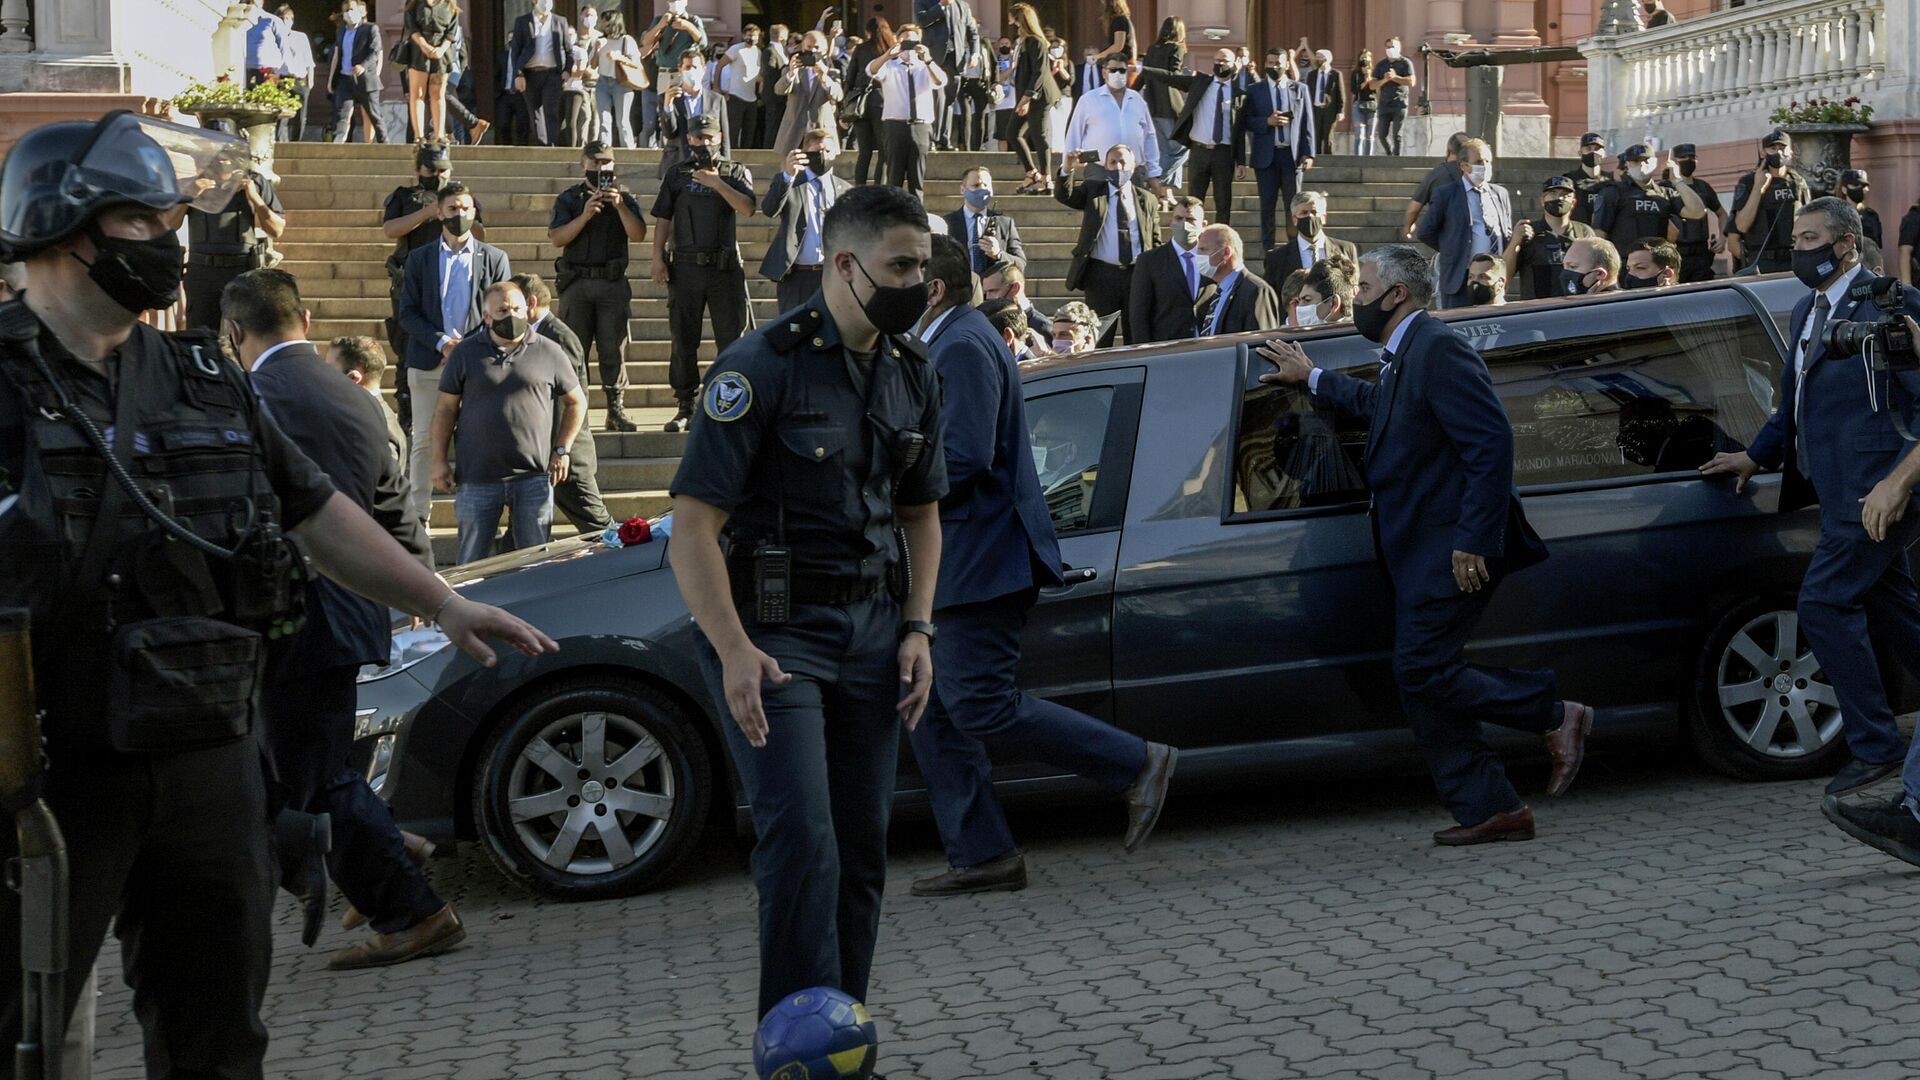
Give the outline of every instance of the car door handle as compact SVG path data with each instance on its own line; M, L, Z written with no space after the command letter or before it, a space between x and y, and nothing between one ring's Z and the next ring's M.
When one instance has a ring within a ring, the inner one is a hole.
M1070 587L1091 582L1097 579L1098 573L1097 569L1089 567L1082 568L1062 567L1063 587Z

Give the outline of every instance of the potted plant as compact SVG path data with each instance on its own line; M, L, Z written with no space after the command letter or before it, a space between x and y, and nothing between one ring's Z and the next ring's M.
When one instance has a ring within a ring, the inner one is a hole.
M1827 195L1837 191L1839 175L1851 167L1851 139L1867 131L1873 114L1872 106L1863 104L1857 96L1838 101L1821 98L1802 103L1796 101L1774 110L1770 120L1794 138L1794 163L1805 175L1816 194Z
M271 177L275 135L278 122L294 115L299 107L299 98L281 86L273 75L251 86L244 86L221 74L213 83L193 83L171 99L175 110L196 115L204 126L224 121L248 139L256 166Z

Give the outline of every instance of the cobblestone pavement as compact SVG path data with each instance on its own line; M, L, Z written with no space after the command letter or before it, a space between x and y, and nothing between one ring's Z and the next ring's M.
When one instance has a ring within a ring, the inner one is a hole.
M1818 816L1819 783L1744 784L1708 775L1675 749L1613 747L1593 760L1568 799L1533 800L1543 828L1536 842L1437 850L1427 833L1446 824L1426 782L1405 777L1262 781L1217 792L1180 788L1150 847L1131 859L1119 851L1120 811L1109 803L1017 809L1014 824L1028 850L1033 882L1025 892L927 902L906 896L908 882L943 863L929 822L900 822L874 988L887 1080L1350 1077L1595 1078L1904 1078L1920 1074L1920 949L1911 930L1915 871L1842 836ZM432 873L469 924L468 942L449 955L380 972L334 975L323 968L329 951L354 941L331 924L318 950L300 950L290 904L280 912L277 966L267 1005L270 1077L747 1078L756 969L753 899L742 842L727 840L665 892L618 902L567 905L538 901L505 885L475 848L436 862ZM112 948L100 998L101 1080L138 1077L138 1039ZM1545 771L1536 761L1515 770L1524 790L1539 791Z

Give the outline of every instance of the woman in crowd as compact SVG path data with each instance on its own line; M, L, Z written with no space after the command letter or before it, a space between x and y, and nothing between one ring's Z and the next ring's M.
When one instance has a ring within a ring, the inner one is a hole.
M635 88L632 84L645 85L647 77L636 40L626 32L622 12L611 9L605 16L600 40L592 56L592 62L599 74L594 93L601 138L611 143L617 128L619 146L630 149L636 148L631 116Z
M1146 99L1160 146L1160 173L1162 180L1172 186L1183 187L1182 173L1188 154L1187 145L1170 137L1185 97L1159 81L1143 81L1139 88ZM1186 24L1179 16L1169 16L1163 20L1156 43L1148 49L1142 61L1142 67L1176 75L1184 75L1186 70Z
M460 12L456 0L409 0L403 15L403 30L411 47L406 78L408 106L412 129L421 142L447 139L445 95L448 75L452 68L453 39Z
M1026 184L1017 190L1025 194L1044 194L1051 192L1047 124L1049 111L1061 96L1060 86L1054 81L1047 56L1048 45L1037 13L1031 3L1019 2L1011 7L1009 21L1017 37L1014 87L1016 102L1008 140L1026 172Z
M868 19L866 37L854 51L849 67L849 83L846 89L847 99L855 103L852 119L858 151L855 175L856 186L868 183L870 162L875 162L873 177L878 182L885 176L885 162L880 160L882 150L880 133L882 106L880 88L867 71L872 61L891 52L897 42L890 22L883 16L876 15Z
M1013 110L1018 98L1013 90L1017 66L1015 37L1010 34L999 38L995 67L996 73L993 138L1003 150L1012 151L1012 128L1015 117Z
M1353 105L1354 154L1369 157L1374 153L1374 121L1377 105L1376 91L1369 87L1374 65L1373 55L1369 49L1362 49L1350 77L1350 95Z
M1056 86L1063 88L1072 88L1075 73L1073 63L1067 56L1066 41L1049 27L1047 33L1049 42L1048 61ZM1066 129L1070 119L1074 103L1071 93L1063 90L1058 99L1047 111L1047 146L1064 148L1066 141ZM1043 155L1042 165L1051 179L1051 159Z
M1103 0L1103 11L1112 41L1094 55L1095 64L1103 64L1108 57L1117 55L1129 62L1137 58L1135 33L1127 0Z

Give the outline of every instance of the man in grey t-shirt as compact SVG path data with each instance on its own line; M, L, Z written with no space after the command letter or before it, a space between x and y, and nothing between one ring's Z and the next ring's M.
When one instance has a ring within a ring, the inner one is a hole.
M510 280L494 284L486 293L487 334L476 334L457 344L444 366L432 427L432 482L437 489L454 492L458 533L458 563L471 562L489 555L503 509L509 513L510 550L546 543L552 516L552 487L568 477L571 444L586 416L586 397L574 369L559 346L530 330L525 293ZM458 483L449 460L450 446L457 450ZM553 424L554 401L561 402L561 424Z

